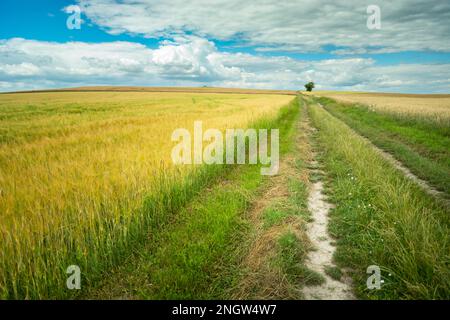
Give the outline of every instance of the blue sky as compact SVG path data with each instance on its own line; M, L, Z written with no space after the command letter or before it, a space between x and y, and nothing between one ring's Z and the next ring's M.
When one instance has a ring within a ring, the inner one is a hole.
M399 1L392 5L389 1L378 1L381 15L381 28L373 31L367 28L367 5L375 1L314 1L266 1L261 5L238 1L192 1L188 4L184 1L122 0L37 1L1 0L0 8L0 90L5 91L87 85L172 85L213 86L298 89L307 81L316 81L318 89L402 92L450 92L450 6L447 1L431 1L426 5L416 1ZM66 28L66 21L70 15L63 9L74 4L80 6L83 23L80 30ZM430 83L425 89L422 82Z
M0 38L5 39L17 37L34 40L64 42L71 41L96 42L123 41L133 41L142 43L150 46L157 47L158 43L157 39L144 39L141 37L124 34L112 36L94 24L84 24L81 30L66 28L66 21L69 15L62 9L77 2L73 1L59 0L41 0L37 1L21 0L4 0L0 2L0 10L2 13L2 18L0 21Z

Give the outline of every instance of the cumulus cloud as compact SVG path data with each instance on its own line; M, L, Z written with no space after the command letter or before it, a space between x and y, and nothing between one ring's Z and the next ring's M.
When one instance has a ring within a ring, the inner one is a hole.
M409 92L447 92L450 85L450 64L407 64L392 66L378 66L374 60L363 58L347 58L316 61L304 61L284 56L267 56L244 53L228 53L219 51L213 42L202 38L190 36L191 37L177 37L172 41L163 41L157 49L151 49L142 44L127 42L89 43L79 42L60 43L29 40L18 38L0 41L0 91L6 91L87 85L143 85L196 86L206 84L210 86L259 88L299 89L309 80L316 81L318 89L398 91ZM423 83L427 83L427 88L423 88Z
M141 44L128 42L91 43L75 42L61 43L30 40L19 38L0 40L0 80L3 84L0 89L4 88L8 90L15 87L12 83L16 83L19 89L26 87L31 89L44 87L104 84L141 85L181 85L197 85L204 82L219 82L223 80L240 80L242 71L234 66L226 66L221 62L220 55L214 43L207 40L195 37L179 38L174 42L165 41L158 49L151 49ZM12 85L5 85L8 81Z
M303 0L280 1L276 0L253 1L231 0L91 0L78 0L86 17L91 21L112 34L128 33L157 38L161 37L170 38L185 34L192 34L202 37L221 40L238 39L246 43L258 46L260 51L283 50L287 51L316 52L330 45L336 47L335 53L339 54L396 52L410 50L429 50L450 52L450 2L439 0L424 1L420 0L376 1L381 10L382 30L369 30L366 25L368 5L374 4L372 0L338 0L334 1L320 0L315 1Z
M240 78L241 70L233 66L226 67L221 62L216 48L214 43L204 39L193 37L187 38L177 38L178 42L172 43L168 42L163 46L152 52L152 63L158 67L160 75L170 78L174 78L201 81L205 82L222 80L223 79L234 79L236 80Z

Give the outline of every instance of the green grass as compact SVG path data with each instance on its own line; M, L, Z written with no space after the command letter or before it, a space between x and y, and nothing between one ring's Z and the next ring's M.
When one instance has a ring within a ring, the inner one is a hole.
M331 201L336 204L336 208L330 213L330 233L337 238L337 250L335 256L338 265L352 269L356 294L361 298L378 299L450 299L450 271L449 220L448 211L436 200L427 194L384 159L363 139L342 122L317 105L311 104L308 108L314 126L318 128L317 140L323 152L321 157L328 174L327 189ZM381 290L367 290L366 285L366 268L371 265L378 265L381 269L384 282Z
M297 178L292 177L288 179L288 186L289 196L279 201L273 201L264 211L262 216L265 228L269 228L275 225L281 224L287 217L298 216L306 221L311 217L307 209L307 204L306 204L308 193L308 189L306 185Z
M392 154L409 168L414 174L423 179L429 181L431 185L444 192L446 196L450 198L450 127L431 123L420 118L420 116L413 117L409 115L403 118L384 113L373 112L369 107L361 105L352 105L340 103L328 98L318 98L317 100L332 114L343 121L358 132L372 141L375 145Z
M326 266L324 272L333 279L339 281L342 277L342 272L340 268L335 266Z
M294 232L288 231L278 239L278 256L275 261L280 264L283 270L291 282L301 283L303 285L321 285L325 280L320 274L306 267L304 263L306 259L309 248L300 240Z
M268 208L264 211L263 215L264 225L265 228L268 228L274 225L280 224L285 218L289 216L289 213L282 209L276 207L278 206L277 205Z
M209 190L208 195L202 197L191 206L189 210L183 210L175 226L163 234L160 241L160 245L154 254L149 255L150 251L146 251L143 263L148 267L149 275L141 275L148 278L152 285L150 291L143 290L139 297L149 299L205 299L220 296L221 285L215 285L216 281L223 282L230 270L224 272L225 277L215 278L215 274L221 274L218 261L223 260L233 260L233 234L245 228L245 221L240 219L239 214L246 209L251 199L251 195L255 193L262 180L258 167L251 167L241 173L238 178L228 181L229 185L224 187L220 184Z
M265 179L260 173L260 166L251 166L245 165L231 170L217 183L210 186L206 191L192 198L189 205L180 208L163 230L148 234L150 240L140 246L134 248L134 253L128 261L118 268L99 286L94 286L86 293L86 297L112 298L116 295L130 295L135 298L154 299L201 299L224 298L228 289L238 276L237 263L242 238L249 227L241 215L246 210ZM280 153L284 154L292 147L293 124L298 115L298 105L296 99L290 105L282 109L277 120L259 123L259 127L280 128Z

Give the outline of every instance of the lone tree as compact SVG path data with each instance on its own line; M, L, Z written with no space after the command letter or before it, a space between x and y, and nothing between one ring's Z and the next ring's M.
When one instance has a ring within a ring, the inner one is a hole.
M314 82L310 82L304 85L307 91L310 92L311 92L314 87L315 87Z

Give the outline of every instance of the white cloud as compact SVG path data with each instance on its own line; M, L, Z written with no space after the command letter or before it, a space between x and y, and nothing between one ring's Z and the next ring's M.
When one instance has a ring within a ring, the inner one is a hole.
M39 74L40 70L38 67L31 63L27 62L21 62L23 63L15 64L8 64L0 65L0 73L3 73L9 76L31 76Z
M79 0L84 15L90 20L112 34L129 33L158 38L163 37L170 38L187 33L211 39L231 40L240 39L249 44L261 46L260 50L315 51L320 51L323 46L332 45L339 47L336 52L342 54L362 52L395 52L409 50L429 50L450 52L450 2L439 0L400 0L396 1L382 0L342 0L328 1L292 0L288 1L270 0L259 1L225 0L85 0ZM380 6L382 26L381 30L369 30L366 25L368 16L366 9L371 3Z
M218 82L222 80L240 80L242 71L238 68L225 66L220 59L221 55L213 43L204 39L193 37L178 38L176 42L165 42L157 49L151 49L141 44L126 42L94 43L72 42L64 43L46 42L16 38L8 40L0 40L0 81L20 84L19 89L23 89L23 82L29 82L29 88L38 88L48 86L70 86L82 84L90 85L99 84L147 85L175 85L179 84L194 85L205 82Z
M201 81L216 81L222 79L239 79L242 70L233 66L229 67L225 67L220 61L215 45L211 42L204 39L193 37L187 38L179 38L177 43L167 43L158 49L153 51L152 56L152 61L159 69L160 74L169 78L187 79Z
M254 55L246 53L230 53L220 52L213 42L197 37L179 37L172 41L163 41L158 49L151 49L141 44L126 42L94 43L73 42L59 43L20 39L0 40L0 91L6 91L87 85L141 85L196 86L204 84L211 86L293 89L300 89L306 81L314 80L317 84L317 89L394 91L403 92L449 92L450 84L450 63L442 64L406 64L391 66L378 66L374 60L361 58L333 59L317 61L303 61L287 57Z

